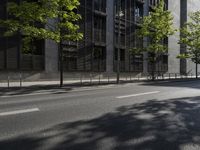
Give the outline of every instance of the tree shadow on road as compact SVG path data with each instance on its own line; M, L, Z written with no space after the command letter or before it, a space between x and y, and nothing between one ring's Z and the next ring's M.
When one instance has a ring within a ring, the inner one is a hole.
M141 83L140 86L153 86L168 87L174 87L187 88L200 89L200 80L198 79L182 79L178 80L174 80L160 81L161 80L152 82L151 81L147 82Z
M67 122L33 134L28 134L7 140L0 140L0 150L73 150L101 150L99 149L108 150L195 150L200 149L200 97L187 97L183 98L173 99L161 101L155 99L142 103L135 104L130 106L125 106L117 108L114 112L109 113L99 117L86 120L82 120L71 122Z
M13 96L26 94L30 94L39 93L48 92L52 94L62 94L62 93L71 91L74 88L70 87L66 87L60 88L59 86L51 85L41 86L41 85L39 86L32 86L19 88L15 87L9 88L0 88L0 96Z

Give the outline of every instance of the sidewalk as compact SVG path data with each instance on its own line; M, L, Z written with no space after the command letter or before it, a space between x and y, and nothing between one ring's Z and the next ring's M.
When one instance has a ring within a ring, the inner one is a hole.
M58 80L52 80L46 81L48 80L35 81L15 80L11 81L0 81L0 88L8 88L33 87L40 87L49 86L59 87L60 81ZM78 86L95 85L108 84L112 84L116 83L116 78L85 78L83 79L64 79L63 83L65 87L66 86ZM132 78L127 76L128 77L121 77L120 80L121 83L125 83L143 81L151 81L149 77L136 77ZM178 80L193 79L196 77L194 76L188 76L190 77L182 76L168 76L162 77L160 76L156 78L156 81L167 80Z

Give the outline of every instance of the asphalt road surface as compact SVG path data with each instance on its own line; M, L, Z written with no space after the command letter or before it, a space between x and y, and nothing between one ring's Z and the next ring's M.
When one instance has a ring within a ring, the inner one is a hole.
M94 87L88 89L83 88L75 91L65 90L33 92L30 91L19 95L0 95L0 150L200 150L200 81L175 82L164 83L160 82L155 84L147 83L137 83L103 86L98 88Z

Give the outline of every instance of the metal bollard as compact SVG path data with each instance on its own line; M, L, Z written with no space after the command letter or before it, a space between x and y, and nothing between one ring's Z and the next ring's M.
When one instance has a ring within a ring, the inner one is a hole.
M80 80L81 86L83 83L82 78L82 74L81 73Z
M20 89L22 86L22 74L20 72Z
M99 75L99 83L100 85L100 80L101 78L99 73Z
M108 83L110 83L110 78L108 74Z
M9 89L10 86L10 76L7 77L7 83Z
M169 79L171 79L171 74L169 72Z
M90 84L92 84L92 75L90 73Z

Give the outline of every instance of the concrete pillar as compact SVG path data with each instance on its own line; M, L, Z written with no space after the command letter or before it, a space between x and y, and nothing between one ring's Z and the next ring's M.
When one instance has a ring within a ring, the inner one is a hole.
M169 53L168 60L168 72L171 73L179 73L180 71L180 60L176 58L179 53L180 55L180 44L179 46L178 42L180 38L180 34L179 31L175 33L175 35L169 37L168 40L168 55ZM173 23L174 28L179 29L180 25L180 1L169 0L168 3L168 7L169 11L171 11L174 18L174 25Z
M148 53L144 53L143 56L143 61L144 59L143 64L143 73L146 74L148 73L148 62L147 57L148 59ZM149 14L149 1L145 1L144 6L144 12L143 10L144 16L148 16ZM146 47L148 43L148 38L144 38L143 41L144 41L144 45L142 46Z
M58 44L51 40L45 40L45 72L48 73L58 73L59 59ZM48 20L48 23L52 25L51 26L57 23L55 22L58 20ZM45 27L48 28L48 26Z
M106 71L107 73L111 73L113 72L114 64L113 65L114 61L114 32L114 0L109 0L105 1L107 2L107 12L106 29L106 57L107 55L106 60Z
M48 73L56 73L58 72L59 56L58 47L57 43L53 42L55 41L50 40L46 40L45 43L45 72Z

